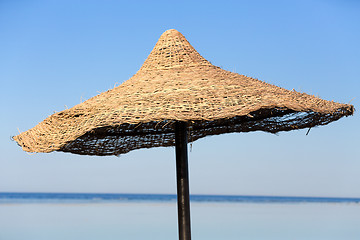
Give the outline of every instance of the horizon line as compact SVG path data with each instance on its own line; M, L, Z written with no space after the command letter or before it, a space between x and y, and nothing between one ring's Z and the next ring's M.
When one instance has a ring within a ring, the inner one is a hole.
M190 194L190 196L199 197L248 197L253 198L251 197L262 198L283 198L314 199L346 199L359 200L360 202L360 197L347 197L325 196L312 196L290 195L252 195L246 194L242 195L236 194L198 194ZM68 195L73 194L96 195L100 194L107 195L135 195L162 196L173 196L177 197L177 193L126 193L104 192L36 192L31 192L23 191L25 192L16 191L12 192L8 191L0 191L0 195L3 194L63 194Z

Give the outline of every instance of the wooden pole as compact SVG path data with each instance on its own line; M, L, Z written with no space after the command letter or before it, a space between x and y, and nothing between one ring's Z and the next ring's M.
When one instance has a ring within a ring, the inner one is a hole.
M188 166L187 137L187 123L178 121L175 124L175 138L176 162L177 184L177 191L178 213L178 222L179 236L179 240L191 240L190 210L189 185Z

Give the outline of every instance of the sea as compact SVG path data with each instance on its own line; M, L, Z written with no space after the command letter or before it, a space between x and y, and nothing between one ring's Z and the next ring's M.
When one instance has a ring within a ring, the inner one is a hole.
M87 193L22 193L0 192L0 240L113 240L118 239L133 240L154 239L159 240L178 239L176 195L168 194L121 194ZM192 239L199 240L232 239L265 240L360 240L360 198L304 197L272 196L241 196L219 195L191 195L191 225Z

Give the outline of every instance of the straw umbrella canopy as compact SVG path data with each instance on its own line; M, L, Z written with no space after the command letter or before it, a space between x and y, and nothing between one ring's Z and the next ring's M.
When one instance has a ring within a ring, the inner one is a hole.
M281 88L256 79L225 70L213 65L199 54L190 44L182 34L172 28L163 33L143 65L136 74L119 86L98 95L72 108L53 114L33 128L12 138L27 152L46 152L59 151L87 155L119 155L136 149L158 147L176 146L177 162L185 162L180 168L186 168L185 172L178 170L178 174L184 174L187 179L187 141L193 141L207 136L235 132L247 132L259 130L274 133L323 125L353 114L355 108L351 105L327 101L311 95Z

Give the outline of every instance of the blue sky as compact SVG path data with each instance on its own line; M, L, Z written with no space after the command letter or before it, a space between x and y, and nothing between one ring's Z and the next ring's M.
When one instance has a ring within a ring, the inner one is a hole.
M95 157L58 153L28 155L9 138L36 125L53 112L73 106L130 78L140 67L162 33L168 29L175 28L183 34L200 54L217 66L265 81L282 87L320 96L325 99L359 106L360 82L360 4L356 1L344 0L278 1L89 1L1 0L0 5L0 78L2 92L0 96L1 117L0 140L0 191L155 193L176 193L174 148L160 148L134 151L119 157ZM225 194L360 197L360 136L359 116L356 112L352 117L344 118L327 126L315 128L306 136L307 129L274 135L261 132L238 134L229 134L202 139L192 143L192 150L189 154L190 176L190 192L196 194Z

